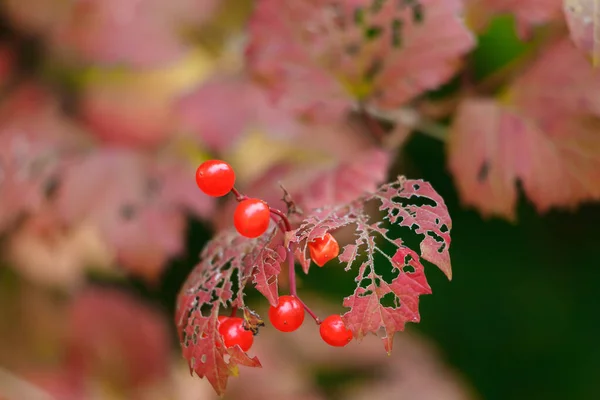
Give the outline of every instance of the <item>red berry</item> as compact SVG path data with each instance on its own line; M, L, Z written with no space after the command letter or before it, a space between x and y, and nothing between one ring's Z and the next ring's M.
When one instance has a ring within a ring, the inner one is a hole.
M310 255L313 261L320 267L321 267L329 261L335 258L339 255L339 246L336 240L330 233L326 233L326 235L322 238L318 238L312 241L308 244Z
M219 197L226 195L232 190L235 182L235 174L231 166L225 162L220 160L208 160L199 166L196 172L196 181L199 188L206 194L210 196Z
M341 318L340 315L330 315L320 324L320 335L325 342L331 346L340 347L346 346L353 338L352 332L346 327Z
M264 201L257 199L249 198L240 202L237 207L234 214L234 224L240 235L250 238L255 238L265 233L268 228L270 220L270 210L268 205Z
M253 343L253 335L251 331L244 329L242 318L234 317L224 317L222 321L219 325L218 330L222 337L225 347L229 348L239 344L242 351L246 352L250 349Z
M271 306L269 310L269 318L272 325L281 332L292 332L299 328L303 324L305 313L304 308L299 299L294 296L289 295L279 296L279 301L276 307Z

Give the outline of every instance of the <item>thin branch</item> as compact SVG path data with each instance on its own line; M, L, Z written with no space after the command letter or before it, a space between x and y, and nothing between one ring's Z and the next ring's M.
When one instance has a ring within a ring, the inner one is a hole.
M317 316L302 300L297 293L297 285L296 280L294 256L290 245L287 249L288 270L289 278L290 294L298 299L303 306L306 312L314 319L317 324L321 324L321 320Z

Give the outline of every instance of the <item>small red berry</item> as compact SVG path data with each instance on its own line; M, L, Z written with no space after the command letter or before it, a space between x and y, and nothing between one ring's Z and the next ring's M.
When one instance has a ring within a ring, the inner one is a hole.
M351 330L348 329L343 322L340 315L330 315L324 320L322 322L320 326L320 334L323 340L328 344L335 347L342 347L347 345L352 340L353 336Z
M229 348L239 344L242 351L246 352L250 349L253 343L253 335L251 331L244 329L242 318L234 317L224 317L222 321L219 325L218 330L222 337L225 347Z
M279 301L277 307L271 306L269 310L269 320L274 327L280 331L285 332L290 332L294 331L300 327L304 321L305 313L302 303L294 296L289 295L279 296Z
M268 228L270 220L270 210L268 205L264 201L257 199L249 198L240 202L237 207L234 214L234 224L239 234L249 238L255 238L265 233Z
M329 261L335 258L339 255L339 246L336 240L330 233L326 233L326 235L322 238L318 238L312 241L308 244L310 255L313 261L320 267L321 267Z
M235 174L231 166L225 162L220 160L208 160L199 166L196 172L196 181L199 188L206 194L210 196L219 197L226 195L232 190L235 182Z

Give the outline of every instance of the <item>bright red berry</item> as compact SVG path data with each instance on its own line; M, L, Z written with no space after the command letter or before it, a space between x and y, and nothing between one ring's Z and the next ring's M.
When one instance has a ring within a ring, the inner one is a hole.
M251 331L244 329L242 318L234 317L224 317L220 322L218 326L218 330L222 337L225 347L229 348L239 344L242 351L246 352L250 349L253 343L253 335Z
M318 238L312 241L308 244L310 255L313 261L320 267L321 267L329 261L335 258L339 255L339 246L336 240L330 233L326 233L326 235L322 238Z
M237 207L234 214L234 224L239 234L249 238L255 238L265 233L268 228L270 220L270 210L268 205L264 201L257 199L249 198L240 202Z
M299 328L303 324L305 313L304 308L299 299L294 296L289 295L279 296L279 301L276 307L271 306L269 310L269 318L272 325L277 329L283 332L292 332Z
M206 194L210 196L219 197L226 195L232 190L235 182L235 174L231 166L225 162L220 160L208 160L199 166L196 172L196 181L199 188Z
M337 347L342 347L347 345L352 340L353 336L351 330L348 329L343 322L340 315L330 315L324 320L322 322L320 326L320 334L322 338L327 344Z

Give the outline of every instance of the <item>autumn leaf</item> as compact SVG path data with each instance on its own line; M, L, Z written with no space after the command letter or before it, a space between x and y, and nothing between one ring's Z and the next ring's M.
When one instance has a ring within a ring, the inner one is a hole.
M207 216L214 206L213 200L206 196L199 196L195 182L188 177L193 176L193 167L173 158L157 158L127 149L98 148L79 159L77 163L69 166L60 176L60 184L56 192L54 204L61 219L66 225L78 225L84 221L96 227L123 267L133 274L154 281L162 271L169 259L182 251L186 224L185 212L190 211L199 216Z
M112 289L90 288L79 293L72 304L69 313L66 368L76 376L90 377L95 376L115 384L120 383L132 390L141 385L159 381L167 377L170 358L169 338L166 321L160 313L129 294Z
M278 292L277 277L281 270L280 265L286 258L286 252L282 245L282 238L274 225L270 232L256 239L243 238L234 229L220 232L203 250L200 261L188 278L178 297L176 320L184 357L188 360L190 367L199 377L206 377L218 394L224 393L229 376L238 375L238 365L260 367L260 363L256 357L251 358L237 346L226 349L217 330L217 320L220 308L235 307L244 309L244 288L251 280L272 305L278 303ZM254 322L259 320L258 316L245 312Z
M569 27L571 37L577 47L581 49L586 54L590 56L594 67L600 65L600 0L563 0L566 19Z
M552 48L522 76L516 80L499 101L488 99L469 99L460 106L453 125L448 147L449 164L464 204L476 207L486 216L498 216L514 220L517 197L516 183L520 182L526 195L541 213L553 207L574 208L580 203L600 199L600 136L598 132L600 109L597 93L600 87L600 74L596 72L567 40L563 40ZM561 92L556 87L565 88Z
M271 0L263 0L258 2L249 27L250 41L247 53L250 69L260 81L264 83L286 109L320 120L337 116L348 110L354 102L361 101L382 108L396 108L424 92L437 87L449 79L461 64L461 57L474 46L473 37L463 24L460 15L463 10L462 2L441 0L405 1L370 1L336 2L323 0L278 2Z
M401 177L397 181L383 186L374 193L366 195L344 206L322 208L307 217L297 230L287 234L288 242L296 246L296 257L307 274L309 270L310 260L307 256L307 246L309 242L341 227L355 226L355 243L346 245L339 257L339 261L346 264L346 270L356 269L358 274L355 280L358 286L352 295L344 299L344 306L351 309L341 317L357 339L361 339L368 333L379 334L381 327L386 333L382 339L387 352L391 352L394 332L403 330L406 322L419 322L418 300L420 295L432 293L424 273L423 260L431 262L443 271L450 280L452 276L449 253L451 220L443 200L428 183L421 180L407 180ZM401 238L392 238L385 222L407 228L422 236L420 243L420 254L406 246ZM379 210L384 212L383 221L371 222L364 205L372 200L380 203ZM385 267L379 263L385 263L395 277L386 280L381 272ZM386 253L378 240L393 248L393 256ZM384 298L391 298L390 304L381 304ZM376 268L375 256L381 259ZM364 261L357 260L364 257Z

